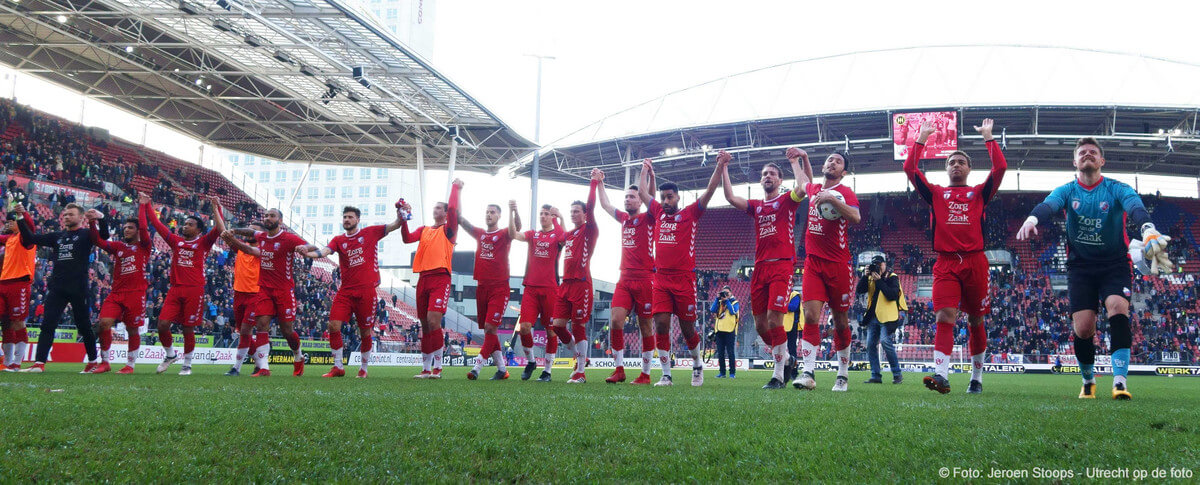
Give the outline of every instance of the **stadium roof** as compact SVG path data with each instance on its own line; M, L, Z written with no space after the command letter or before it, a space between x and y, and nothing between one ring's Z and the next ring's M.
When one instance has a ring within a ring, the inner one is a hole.
M619 170L643 158L655 158L657 175L692 189L703 185L711 171L703 164L721 147L736 153L734 179L757 179L757 169L763 161L781 161L784 146L808 146L818 161L835 148L849 148L855 173L897 171L901 165L893 159L890 114L898 112L956 109L960 114L960 146L972 153L984 153L981 139L969 127L987 116L996 119L997 131L1004 130L1010 164L1027 169L1070 169L1070 147L1076 137L1091 134L1104 142L1110 170L1200 176L1200 146L1196 124L1200 103L1200 65L1142 56L1066 48L1014 46L946 46L869 51L797 61L742 73L676 91L608 116L542 148L542 177L579 182L593 166ZM517 173L527 173L531 155L513 165Z
M458 132L457 166L492 172L530 152L535 147L373 21L369 15L338 0L218 0L214 2L181 0L23 0L0 2L0 62L181 131L219 147L285 161L359 165L414 165L417 144L422 142L427 166L444 166L449 158L453 133ZM361 82L351 74L359 65L366 69Z

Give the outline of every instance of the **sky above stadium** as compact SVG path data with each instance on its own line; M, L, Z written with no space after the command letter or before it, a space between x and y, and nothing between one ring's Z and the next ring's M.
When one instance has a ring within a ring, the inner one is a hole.
M808 58L867 50L936 45L989 44L1048 45L1133 53L1200 63L1200 54L1186 40L1200 14L1200 3L1182 2L1143 4L1124 2L847 2L721 1L597 2L456 0L439 3L433 64L521 133L533 137L536 61L530 54L554 56L544 64L541 142L547 143L614 112L679 89L753 69ZM1099 65L1096 72L1081 72L1081 77L1111 75Z

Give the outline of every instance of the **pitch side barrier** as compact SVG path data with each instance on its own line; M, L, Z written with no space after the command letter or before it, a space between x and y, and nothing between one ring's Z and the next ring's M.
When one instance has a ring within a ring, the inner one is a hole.
M1079 374L1079 366L1030 363L1019 364L985 363L984 373L1007 374ZM1134 364L1129 367L1130 375L1146 375L1200 377L1200 366ZM233 365L238 349L220 347L197 347L193 354L192 365ZM372 352L370 366L418 367L422 364L421 353L406 353ZM86 359L83 344L72 342L55 343L51 357L52 362L84 363ZM142 345L138 353L136 364L159 364L165 356L162 347ZM333 365L332 356L328 350L307 350L307 363L315 365ZM269 363L283 365L293 362L292 352L284 346L272 347ZM773 369L774 360L735 359L737 369ZM902 372L917 373L933 373L934 365L928 362L907 362L901 361ZM474 359L463 356L445 356L442 364L446 366L473 366ZM114 343L110 350L110 361L125 362L127 353L127 345ZM612 358L593 358L589 360L589 369L610 369L616 367ZM816 371L836 371L837 361L816 361ZM361 356L360 352L350 352L344 359L346 365L360 365ZM956 363L949 366L952 373L966 373L971 371L971 364ZM673 368L692 369L691 358L680 358L673 361ZM570 368L573 364L572 358L556 358L553 364L554 368ZM855 361L850 364L850 370L867 371L869 367L866 361ZM1095 374L1111 374L1111 365L1095 364ZM509 359L508 366L525 366L526 360L522 357ZM704 361L704 368L711 370L719 368L715 358ZM24 360L31 361L36 351L36 345L30 345ZM882 370L890 373L890 367L883 363ZM538 357L537 365L544 365L545 361ZM491 359L486 359L486 365L492 365ZM253 361L248 355L246 362Z

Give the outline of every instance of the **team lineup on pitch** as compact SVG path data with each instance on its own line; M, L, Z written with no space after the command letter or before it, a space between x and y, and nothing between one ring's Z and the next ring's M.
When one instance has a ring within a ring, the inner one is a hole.
M841 182L851 168L848 154L836 150L825 158L818 184L806 151L791 147L783 153L795 177L793 189L784 188L784 169L771 162L760 169L761 200L735 196L727 168L733 156L720 150L707 185L694 202L683 206L677 184L656 182L654 160L644 160L637 183L625 189L622 208L608 201L603 170L593 169L586 201L573 201L566 217L548 203L538 212L537 229L524 230L514 201L509 201L507 226L502 226L503 206L488 205L483 228L474 226L458 209L462 180L454 180L448 201L434 206L432 225L409 228L410 205L397 201L395 221L360 228L361 210L348 206L343 210L343 233L320 248L283 228L278 208L246 227L227 228L219 199L212 198L212 225L192 215L175 232L161 222L148 195L139 193L137 216L124 221L119 239L111 242L103 213L68 203L60 215L63 231L38 233L23 205L16 203L5 230L4 295L28 295L38 246L54 249L45 314L32 366L21 368L28 301L5 308L5 336L22 344L5 347L5 370L43 373L63 310L70 303L88 358L83 374L113 373L109 360L114 323L135 327L145 319L146 267L153 241L149 228L171 248L170 287L156 321L163 357L156 370L160 375L179 362L181 375L190 375L204 300L205 257L219 240L236 252L233 283L238 352L226 376L238 376L247 357L255 364L251 377L270 377L272 321L292 352L292 376L304 375L306 359L294 324L297 308L292 264L296 255L317 260L336 254L342 278L327 316L333 367L323 378L344 377L346 356L341 327L353 321L360 331L357 378L367 378L373 350L371 335L379 281L379 241L398 229L404 242L417 244L412 271L418 275L416 308L421 327L421 370L414 379L440 380L446 351L442 324L451 293L451 256L461 228L479 243L473 275L477 283L478 326L484 333L483 346L466 378L477 381L488 359L497 367L490 380L510 379L497 331L509 300L509 254L513 241L526 242L529 251L517 329L526 362L520 380L531 380L538 371L532 331L539 324L549 333L537 381L550 383L558 345L567 345L574 356L567 384L586 384L589 349L586 326L593 312L591 265L598 235L596 204L621 224L621 266L612 304L612 372L606 383L626 382L623 326L635 320L643 339L639 373L631 384L650 385L654 359L662 373L653 387L674 386L671 327L676 320L692 364L690 386L705 385L703 346L698 330L695 243L699 222L719 185L727 202L753 220L755 244L750 303L758 335L771 356L771 377L763 388L815 390L822 334L823 316L829 311L836 372L831 390L839 392L849 389L851 328L848 314L855 294L847 227L863 220L855 193ZM1158 233L1137 193L1126 184L1101 176L1104 150L1096 139L1081 138L1073 149L1075 180L1054 190L1029 216L1016 235L1021 240L1036 234L1038 224L1065 212L1068 241L1068 285L1076 355L1083 382L1078 398L1096 398L1095 337L1098 310L1104 307L1112 333L1112 398L1128 401L1131 265L1145 275L1173 269L1165 249L1171 238ZM933 306L937 316L932 373L922 379L926 389L949 394L954 324L966 316L971 370L966 393L982 394L987 316L990 312L988 260L983 254L985 205L996 195L1008 165L993 135L993 120L985 119L975 129L983 137L992 168L983 184L968 186L972 157L961 150L948 154L945 165L949 186L932 185L919 168L928 138L938 132L931 120L922 121L904 164L904 173L930 209L933 247L938 256L933 272ZM80 285L93 247L113 255L112 291L102 305L97 329L92 329ZM800 280L802 306L789 308L796 265L795 224L803 224L806 255ZM114 373L134 374L140 343L139 332L131 330L126 365ZM798 347L784 329L784 315L793 315L802 331ZM1125 242L1125 218L1139 228L1143 239ZM183 352L175 350L172 325L182 328ZM874 286L879 274L862 274ZM808 214L797 211L807 198Z

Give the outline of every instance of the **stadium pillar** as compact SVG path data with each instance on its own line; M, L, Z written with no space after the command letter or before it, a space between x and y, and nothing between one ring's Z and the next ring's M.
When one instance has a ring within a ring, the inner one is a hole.
M534 133L534 141L535 145L539 145L534 154L533 165L531 169L531 211L529 219L531 225L537 220L538 210L538 190L540 159L540 128L541 106L542 74L543 61L546 59L553 59L555 57L539 55L533 55L537 60L537 72L535 106Z
M311 170L312 164L311 160L307 165L305 170L298 184L294 190L292 195L288 202L287 207L290 209L301 191L308 176Z
M417 176L418 178L417 183L419 191L419 199L412 212L418 214L423 214L426 191L425 186L426 181L423 151L423 138L416 138L416 144Z
M452 137L451 141L448 165L447 193L446 200L449 200L449 195L455 175L455 169L457 153L458 141L458 137Z

